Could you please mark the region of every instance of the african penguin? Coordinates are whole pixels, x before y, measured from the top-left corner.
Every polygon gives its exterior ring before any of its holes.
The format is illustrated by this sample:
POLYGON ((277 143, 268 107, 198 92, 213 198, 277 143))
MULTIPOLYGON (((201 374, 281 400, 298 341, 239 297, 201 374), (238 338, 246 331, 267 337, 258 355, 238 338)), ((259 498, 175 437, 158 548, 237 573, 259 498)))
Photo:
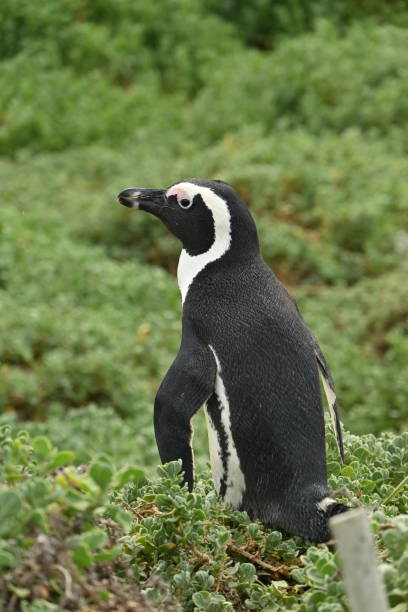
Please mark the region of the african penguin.
POLYGON ((330 536, 327 523, 328 517, 349 509, 332 497, 327 485, 324 419, 319 382, 319 371, 329 404, 340 454, 343 459, 343 446, 333 381, 319 346, 300 314, 294 301, 261 257, 255 223, 247 208, 230 185, 218 180, 186 179, 166 189, 126 189, 117 196, 121 204, 146 211, 158 217, 183 244, 178 267, 178 281, 183 305, 181 348, 157 392, 154 410, 155 433, 161 460, 165 462, 181 459, 186 483, 191 491, 194 478, 191 419, 201 406, 205 406, 213 478, 218 494, 236 508, 247 511, 251 518, 317 542, 327 541, 330 536))

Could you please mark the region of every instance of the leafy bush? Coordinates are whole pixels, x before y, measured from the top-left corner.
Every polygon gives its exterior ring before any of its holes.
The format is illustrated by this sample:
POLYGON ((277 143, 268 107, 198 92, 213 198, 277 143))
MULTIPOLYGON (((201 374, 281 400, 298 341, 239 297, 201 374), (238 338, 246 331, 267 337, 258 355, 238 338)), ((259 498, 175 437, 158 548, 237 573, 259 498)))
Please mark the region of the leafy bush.
MULTIPOLYGON (((1 429, 2 462, 0 466, 2 478, 8 485, 1 488, 0 574, 6 605, 12 598, 24 610, 55 609, 59 606, 92 604, 102 610, 130 598, 140 601, 147 595, 160 610, 179 609, 177 599, 185 610, 207 611, 228 610, 245 605, 246 609, 259 610, 269 608, 309 610, 346 610, 346 602, 336 554, 326 546, 309 546, 299 538, 289 538, 258 523, 251 523, 246 514, 233 511, 218 500, 208 475, 202 475, 193 494, 179 487, 179 464, 175 462, 159 468, 160 480, 147 482, 141 469, 127 466, 118 471, 105 455, 78 470, 72 466, 73 452, 56 450, 46 437, 39 436, 31 440, 24 431, 12 439, 6 426, 1 429), (36 608, 45 598, 51 608, 36 608), (45 584, 40 581, 44 573, 53 578, 45 584), (135 585, 142 587, 144 594, 137 591, 135 585)), ((371 523, 381 554, 381 568, 392 607, 403 602, 408 590, 406 567, 407 518, 398 514, 408 501, 407 482, 402 480, 407 459, 407 438, 388 435, 376 439, 371 436, 346 438, 347 464, 340 469, 337 462, 330 463, 332 484, 370 506, 371 523)))
POLYGON ((340 136, 329 134, 314 136, 305 130, 286 131, 263 138, 255 131, 247 129, 225 138, 220 145, 205 151, 205 157, 189 160, 194 171, 205 168, 209 176, 218 176, 233 184, 254 213, 260 234, 262 251, 266 260, 279 275, 290 284, 306 283, 351 284, 370 276, 375 276, 401 266, 406 258, 406 248, 398 236, 403 239, 405 223, 408 218, 408 203, 405 185, 408 169, 405 159, 399 154, 390 152, 381 140, 368 141, 359 130, 348 130, 340 136))
POLYGON ((145 440, 146 464, 156 463, 151 418, 154 393, 178 348, 180 307, 176 280, 158 269, 142 265, 141 261, 162 265, 174 272, 180 247, 156 219, 117 206, 113 196, 134 177, 135 185, 161 186, 170 183, 173 174, 186 175, 189 163, 197 175, 200 169, 230 181, 250 204, 258 223, 264 256, 300 301, 302 311, 322 345, 332 369, 346 426, 356 433, 400 430, 406 422, 408 408, 403 374, 406 361, 407 307, 404 235, 406 204, 404 187, 405 159, 388 154, 382 145, 365 144, 358 132, 321 140, 318 151, 316 139, 302 132, 289 134, 278 150, 278 139, 238 139, 207 151, 207 160, 200 151, 191 159, 170 160, 160 152, 154 163, 147 154, 138 164, 100 148, 22 159, 21 163, 2 162, 0 174, 5 196, 1 215, 0 272, 2 386, 0 392, 2 410, 15 411, 20 417, 43 419, 53 413, 56 420, 69 409, 95 404, 137 420, 145 440))
POLYGON ((105 75, 95 71, 83 76, 76 76, 70 68, 48 68, 48 58, 36 59, 27 54, 20 54, 14 58, 0 64, 0 104, 4 110, 0 125, 0 153, 14 156, 19 149, 28 149, 34 152, 45 150, 57 151, 73 146, 82 146, 101 140, 117 147, 125 140, 133 146, 141 146, 149 133, 149 124, 155 125, 155 129, 160 129, 160 123, 174 122, 174 104, 155 106, 157 113, 151 114, 150 101, 158 97, 157 87, 148 82, 141 88, 133 87, 126 93, 113 87, 105 75), (16 80, 12 77, 18 71, 20 79, 16 80))
POLYGON ((241 47, 233 35, 231 27, 211 14, 205 13, 199 3, 191 3, 185 0, 162 0, 151 5, 130 0, 102 2, 81 2, 74 0, 65 3, 62 10, 59 2, 48 0, 38 12, 25 0, 5 0, 0 25, 0 108, 0 154, 14 155, 20 149, 55 151, 100 141, 118 147, 125 141, 134 148, 152 137, 152 132, 162 129, 175 129, 182 123, 177 114, 180 104, 203 85, 219 57, 241 47), (166 101, 160 101, 163 89, 171 94, 166 101))
POLYGON ((228 55, 216 66, 210 82, 197 97, 192 106, 191 130, 199 129, 195 136, 205 145, 247 125, 259 125, 265 134, 293 127, 305 126, 313 133, 320 134, 328 129, 340 132, 352 126, 359 126, 368 138, 372 135, 390 136, 405 147, 402 135, 408 111, 406 91, 407 83, 407 53, 408 30, 394 26, 371 27, 369 37, 366 28, 361 23, 351 27, 343 37, 324 20, 316 32, 283 41, 272 54, 246 50, 241 53, 228 55))
POLYGON ((40 247, 34 236, 28 249, 23 240, 15 256, 14 271, 19 272, 8 279, 6 291, 1 296, 4 315, 1 319, 2 339, 0 348, 3 382, 1 393, 3 405, 9 410, 16 410, 27 417, 44 417, 48 405, 58 402, 70 407, 84 405, 98 401, 99 405, 112 406, 120 413, 129 415, 142 409, 151 393, 151 385, 157 386, 159 378, 169 364, 172 352, 176 350, 179 325, 177 321, 178 299, 174 288, 158 269, 152 273, 143 267, 125 266, 104 260, 101 252, 62 240, 56 244, 52 236, 39 235, 40 247), (168 303, 167 312, 157 300, 157 295, 164 289, 163 297, 168 303), (53 252, 52 266, 48 259, 41 257, 43 253, 53 252), (23 281, 25 294, 19 293, 23 281), (163 344, 163 334, 168 337, 163 344))
POLYGON ((148 9, 145 3, 71 4, 73 12, 68 25, 63 26, 67 16, 50 2, 37 15, 21 0, 17 3, 7 1, 6 17, 0 26, 0 40, 11 49, 4 49, 0 70, 2 114, 0 118, 0 153, 13 154, 22 147, 34 150, 61 150, 67 147, 104 141, 109 145, 135 147, 161 134, 160 143, 177 140, 187 154, 198 147, 206 146, 247 125, 259 126, 263 134, 304 126, 317 135, 329 129, 338 132, 357 125, 368 137, 383 135, 398 148, 405 148, 404 126, 407 115, 407 34, 405 28, 388 25, 371 26, 367 36, 367 25, 355 24, 342 36, 329 22, 321 21, 316 32, 283 41, 273 52, 265 53, 246 49, 231 35, 229 26, 212 15, 204 14, 198 3, 161 1, 148 9), (39 36, 45 20, 50 29, 48 37, 39 36), (166 12, 167 21, 159 18, 160 12, 166 12))
MULTIPOLYGON (((192 91, 204 83, 210 64, 218 57, 239 47, 231 26, 204 10, 200 3, 192 3, 185 0, 160 0, 151 5, 139 0, 96 0, 70 0, 62 6, 55 0, 49 0, 36 11, 28 0, 4 0, 2 7, 2 18, 0 26, 0 57, 8 58, 20 55, 48 61, 53 67, 70 66, 78 73, 88 73, 94 70, 100 70, 116 84, 128 85, 132 82, 142 86, 148 81, 160 82, 163 87, 173 90, 192 91)), ((97 101, 97 91, 88 93, 97 101)))
POLYGON ((220 3, 215 0, 205 0, 206 6, 217 14, 236 25, 238 30, 246 42, 262 49, 270 48, 284 36, 290 35, 295 36, 314 28, 316 21, 323 18, 329 21, 342 32, 355 20, 368 19, 381 22, 385 21, 399 25, 407 23, 406 5, 403 0, 365 0, 358 2, 350 2, 346 0, 284 0, 277 0, 270 2, 263 0, 254 0, 249 3, 238 0, 230 0, 220 3))
POLYGON ((21 431, 17 438, 9 438, 7 425, 1 429, 0 438, 2 457, 0 468, 2 484, 0 491, 1 511, 0 544, 0 577, 3 595, 2 603, 30 612, 43 612, 61 607, 78 608, 88 599, 101 610, 108 609, 113 605, 119 609, 129 599, 134 599, 139 605, 138 610, 148 609, 148 603, 139 590, 124 579, 127 569, 119 560, 121 550, 117 540, 122 531, 131 525, 131 514, 122 507, 109 503, 109 490, 122 487, 127 481, 143 482, 143 472, 135 468, 125 468, 116 472, 105 457, 95 461, 80 475, 70 464, 74 458, 74 452, 55 450, 47 438, 39 436, 31 440, 21 431), (102 517, 109 513, 110 522, 102 517))
POLYGON ((302 309, 311 328, 318 330, 318 335, 335 376, 342 411, 349 426, 355 433, 378 432, 389 429, 404 430, 408 419, 408 408, 406 382, 404 378, 404 368, 408 358, 407 327, 408 320, 406 270, 382 276, 378 279, 361 282, 351 291, 344 289, 327 292, 318 292, 314 299, 299 296, 302 309))

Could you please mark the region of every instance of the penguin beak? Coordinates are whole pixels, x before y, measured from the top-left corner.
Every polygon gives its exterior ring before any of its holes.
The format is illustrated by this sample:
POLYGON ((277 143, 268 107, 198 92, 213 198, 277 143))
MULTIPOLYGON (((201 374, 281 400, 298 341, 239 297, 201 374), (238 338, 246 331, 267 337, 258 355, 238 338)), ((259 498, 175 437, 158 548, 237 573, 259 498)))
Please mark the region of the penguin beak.
POLYGON ((126 207, 140 209, 155 215, 159 216, 161 211, 165 204, 165 189, 146 189, 130 188, 121 191, 117 197, 118 202, 126 207))

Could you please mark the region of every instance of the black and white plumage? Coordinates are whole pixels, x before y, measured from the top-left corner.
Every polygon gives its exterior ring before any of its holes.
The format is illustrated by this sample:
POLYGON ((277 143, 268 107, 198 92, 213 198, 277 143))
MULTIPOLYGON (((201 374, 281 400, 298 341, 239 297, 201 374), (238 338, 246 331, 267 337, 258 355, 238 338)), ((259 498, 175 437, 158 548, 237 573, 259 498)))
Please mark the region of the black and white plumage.
POLYGON ((162 190, 126 189, 117 196, 122 204, 149 212, 158 217, 183 244, 178 269, 178 280, 183 302, 182 338, 179 352, 160 387, 155 401, 154 420, 157 444, 163 462, 182 458, 185 480, 191 490, 194 478, 191 419, 201 406, 205 405, 212 470, 215 486, 220 496, 237 508, 245 510, 252 518, 315 541, 326 541, 329 537, 327 518, 348 508, 333 499, 327 485, 324 420, 319 381, 320 372, 330 408, 340 453, 343 458, 343 446, 333 381, 319 346, 300 314, 294 301, 261 257, 255 223, 247 208, 233 189, 223 181, 188 179, 162 190))

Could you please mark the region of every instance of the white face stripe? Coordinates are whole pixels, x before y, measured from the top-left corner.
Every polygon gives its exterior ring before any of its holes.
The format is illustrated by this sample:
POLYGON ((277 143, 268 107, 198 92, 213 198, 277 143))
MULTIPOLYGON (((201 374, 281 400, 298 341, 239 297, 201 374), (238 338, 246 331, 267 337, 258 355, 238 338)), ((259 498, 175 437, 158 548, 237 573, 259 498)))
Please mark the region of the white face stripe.
MULTIPOLYGON (((240 466, 240 462, 235 445, 232 434, 229 402, 221 375, 221 366, 217 355, 213 347, 210 344, 209 347, 213 353, 217 367, 215 390, 219 400, 221 409, 221 421, 223 425, 227 440, 227 461, 226 490, 224 499, 236 508, 240 506, 245 488, 245 478, 240 466)), ((217 470, 216 478, 217 477, 216 485, 217 487, 219 475, 217 470)), ((218 469, 222 469, 222 465, 219 465, 218 469)), ((221 448, 219 452, 221 456, 221 448)))
POLYGON ((204 203, 212 213, 214 224, 215 239, 209 250, 204 253, 194 256, 189 255, 183 248, 179 259, 177 275, 178 281, 183 303, 184 303, 188 290, 195 277, 210 263, 220 258, 227 252, 230 247, 231 241, 231 226, 230 213, 226 202, 209 188, 196 185, 192 183, 185 182, 178 184, 171 189, 175 188, 181 192, 187 193, 191 201, 197 193, 202 196, 204 203))

